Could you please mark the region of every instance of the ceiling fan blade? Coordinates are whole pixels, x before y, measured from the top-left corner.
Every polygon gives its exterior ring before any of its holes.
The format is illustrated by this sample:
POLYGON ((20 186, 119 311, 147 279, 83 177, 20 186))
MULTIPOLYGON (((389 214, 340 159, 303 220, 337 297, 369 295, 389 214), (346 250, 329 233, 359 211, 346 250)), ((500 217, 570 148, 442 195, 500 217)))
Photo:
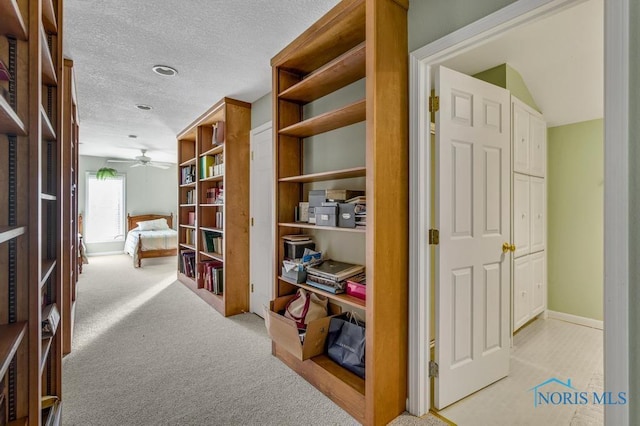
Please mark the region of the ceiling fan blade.
POLYGON ((150 166, 161 169, 167 169, 170 167, 167 165, 156 163, 149 162, 151 163, 146 163, 150 166))
POLYGON ((140 167, 144 165, 141 163, 137 163, 130 166, 131 167, 140 167))
POLYGON ((127 163, 136 162, 133 160, 123 160, 107 159, 107 162, 110 163, 127 163))

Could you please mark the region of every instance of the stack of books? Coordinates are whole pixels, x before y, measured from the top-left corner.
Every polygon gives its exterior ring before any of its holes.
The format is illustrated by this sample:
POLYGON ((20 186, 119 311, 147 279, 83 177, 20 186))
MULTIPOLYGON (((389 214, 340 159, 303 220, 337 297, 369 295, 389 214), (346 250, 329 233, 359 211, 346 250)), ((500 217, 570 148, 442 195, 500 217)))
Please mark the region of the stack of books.
POLYGON ((223 294, 223 263, 215 260, 205 261, 200 263, 200 272, 203 279, 203 285, 206 290, 218 295, 223 294))
POLYGON ((206 252, 213 253, 223 253, 223 235, 217 232, 206 230, 202 230, 202 233, 204 245, 203 246, 206 252))
POLYGON ((364 266, 327 259, 320 264, 307 267, 307 284, 325 291, 336 294, 345 292, 346 284, 347 280, 355 276, 364 272, 364 266))
POLYGON ((224 204, 224 190, 222 186, 219 187, 207 188, 205 197, 206 199, 206 204, 224 204))
POLYGON ((366 196, 357 196, 345 201, 348 203, 355 204, 354 210, 355 216, 355 222, 356 228, 366 228, 366 196))
POLYGON ((196 169, 195 165, 187 165, 189 166, 182 167, 181 170, 181 183, 182 185, 194 183, 195 181, 195 173, 196 169))

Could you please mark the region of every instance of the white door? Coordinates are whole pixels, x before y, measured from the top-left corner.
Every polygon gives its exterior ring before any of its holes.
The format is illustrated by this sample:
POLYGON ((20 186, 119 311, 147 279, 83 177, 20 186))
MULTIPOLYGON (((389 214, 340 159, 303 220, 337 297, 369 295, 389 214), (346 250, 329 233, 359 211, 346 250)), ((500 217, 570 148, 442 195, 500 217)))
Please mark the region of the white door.
POLYGON ((530 253, 531 218, 530 217, 530 177, 517 173, 513 173, 513 180, 513 243, 516 247, 514 254, 516 258, 530 253))
POLYGON ((251 226, 250 230, 250 280, 251 284, 250 303, 250 311, 263 317, 263 306, 268 306, 272 296, 273 280, 275 276, 273 270, 273 236, 272 204, 274 183, 273 178, 273 162, 272 123, 268 123, 251 131, 250 201, 251 226))
POLYGON ((508 91, 440 66, 436 71, 436 94, 440 100, 439 110, 436 114, 437 179, 436 202, 436 223, 440 233, 440 244, 437 248, 436 319, 436 345, 435 358, 439 371, 435 381, 435 406, 440 409, 506 376, 509 369, 510 323, 510 255, 502 252, 502 245, 510 241, 510 96, 508 91))

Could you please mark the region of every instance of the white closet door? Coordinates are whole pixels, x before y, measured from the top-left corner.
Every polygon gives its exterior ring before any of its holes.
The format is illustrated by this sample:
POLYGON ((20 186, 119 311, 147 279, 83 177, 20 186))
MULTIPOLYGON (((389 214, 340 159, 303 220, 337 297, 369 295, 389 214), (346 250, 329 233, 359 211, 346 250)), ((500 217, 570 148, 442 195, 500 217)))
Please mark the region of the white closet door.
POLYGON ((533 317, 544 311, 546 304, 546 271, 545 252, 538 252, 527 257, 530 259, 530 272, 532 279, 531 286, 531 291, 532 295, 531 300, 531 312, 530 317, 533 317))
POLYGON ((530 217, 531 225, 530 248, 531 253, 541 251, 545 249, 545 224, 546 220, 545 191, 545 180, 542 178, 534 177, 530 177, 530 217))
POLYGON ((513 243, 516 247, 514 254, 516 258, 530 253, 530 192, 529 188, 530 184, 530 177, 516 173, 513 174, 513 210, 514 214, 513 219, 513 243))
POLYGON ((547 131, 546 124, 542 119, 542 118, 532 114, 529 115, 530 137, 529 143, 530 147, 530 170, 529 174, 536 176, 544 177, 546 169, 546 141, 547 131))
POLYGON ((530 256, 525 256, 514 260, 513 265, 513 330, 514 332, 529 320, 531 309, 531 284, 532 280, 530 256))
POLYGON ((530 167, 530 146, 529 118, 529 114, 517 99, 512 97, 513 113, 513 171, 523 173, 529 173, 530 167))

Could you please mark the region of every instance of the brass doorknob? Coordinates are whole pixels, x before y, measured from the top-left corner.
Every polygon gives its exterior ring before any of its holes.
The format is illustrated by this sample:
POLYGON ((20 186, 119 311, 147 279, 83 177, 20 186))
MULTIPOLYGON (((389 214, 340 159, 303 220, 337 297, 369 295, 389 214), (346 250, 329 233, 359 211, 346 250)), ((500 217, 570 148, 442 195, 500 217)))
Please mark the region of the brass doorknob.
POLYGON ((506 254, 507 253, 510 251, 513 252, 515 252, 516 248, 516 246, 508 243, 509 242, 505 242, 502 246, 502 252, 506 254))

